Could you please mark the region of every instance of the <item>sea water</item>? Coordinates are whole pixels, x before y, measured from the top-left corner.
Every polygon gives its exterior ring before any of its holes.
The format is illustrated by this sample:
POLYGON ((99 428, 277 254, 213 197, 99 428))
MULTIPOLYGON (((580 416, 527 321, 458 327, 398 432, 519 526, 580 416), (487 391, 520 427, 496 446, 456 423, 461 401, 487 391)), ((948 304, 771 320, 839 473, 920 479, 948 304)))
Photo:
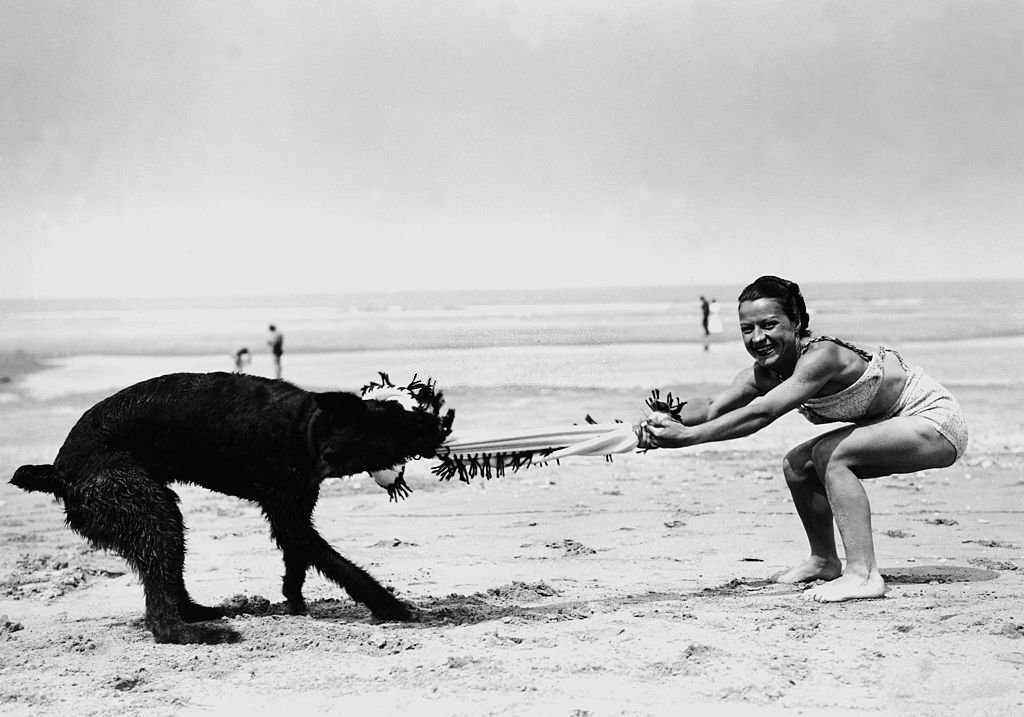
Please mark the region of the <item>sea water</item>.
MULTIPOLYGON (((177 371, 231 370, 233 352, 245 346, 253 353, 252 373, 272 375, 266 328, 272 322, 285 333, 285 377, 307 387, 357 388, 384 369, 400 381, 415 373, 436 378, 443 386, 556 386, 631 389, 658 385, 725 384, 749 362, 739 339, 735 299, 742 286, 710 286, 478 291, 390 292, 274 297, 53 300, 0 300, 0 336, 4 349, 47 357, 48 369, 22 378, 24 394, 37 398, 112 390, 150 376, 177 371), (699 304, 699 296, 718 299, 724 328, 705 351, 699 304)), ((869 346, 892 345, 950 385, 1019 385, 1019 354, 1024 345, 1024 281, 969 282, 805 284, 812 332, 836 335, 869 346)))

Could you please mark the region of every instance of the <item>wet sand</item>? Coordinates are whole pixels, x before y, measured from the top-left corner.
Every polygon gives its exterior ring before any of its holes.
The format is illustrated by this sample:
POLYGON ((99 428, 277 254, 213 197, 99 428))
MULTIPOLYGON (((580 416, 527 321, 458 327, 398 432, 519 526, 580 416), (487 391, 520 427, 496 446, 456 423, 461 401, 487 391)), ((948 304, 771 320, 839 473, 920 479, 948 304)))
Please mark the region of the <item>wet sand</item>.
MULTIPOLYGON (((613 463, 583 458, 470 484, 436 481, 425 462, 409 467, 413 496, 395 505, 365 476, 325 483, 316 516, 319 529, 336 548, 422 610, 422 620, 409 624, 379 623, 335 586, 312 573, 307 584, 309 617, 286 616, 280 593, 281 560, 256 506, 197 488, 179 488, 189 537, 186 580, 195 599, 213 604, 243 594, 258 613, 226 621, 243 636, 237 645, 158 646, 142 625, 142 588, 117 555, 93 550, 63 525, 63 511, 44 495, 22 493, 5 480, 22 463, 50 461, 75 419, 99 394, 0 401, 0 712, 6 714, 144 715, 326 713, 502 715, 669 714, 688 706, 708 714, 1009 714, 1024 711, 1024 434, 1019 410, 1024 390, 978 386, 956 390, 971 421, 972 444, 964 460, 949 469, 870 481, 876 549, 890 589, 885 599, 829 605, 805 602, 799 588, 770 584, 765 578, 805 557, 806 546, 778 467, 785 448, 820 430, 790 416, 751 439, 695 449, 617 457, 613 463)), ((633 419, 645 397, 629 391, 454 388, 446 392, 462 426, 524 425, 590 412, 599 418, 633 419)), ((13 377, 20 368, 7 361, 0 365, 13 377)))

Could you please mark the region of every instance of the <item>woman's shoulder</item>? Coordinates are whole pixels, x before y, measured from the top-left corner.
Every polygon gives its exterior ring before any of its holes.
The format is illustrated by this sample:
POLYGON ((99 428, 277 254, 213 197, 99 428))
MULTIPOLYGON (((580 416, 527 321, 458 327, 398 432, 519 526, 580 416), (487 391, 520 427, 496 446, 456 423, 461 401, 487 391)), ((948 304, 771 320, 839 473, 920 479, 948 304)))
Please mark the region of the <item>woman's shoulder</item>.
POLYGON ((855 368, 855 364, 863 364, 862 360, 841 344, 829 340, 817 341, 811 341, 804 346, 798 358, 795 371, 801 374, 806 380, 817 381, 828 381, 855 368))
POLYGON ((823 387, 823 395, 829 395, 845 388, 860 378, 871 366, 876 359, 876 355, 850 343, 830 337, 822 337, 823 340, 807 344, 797 363, 798 369, 809 380, 821 382, 823 387))
POLYGON ((871 361, 873 353, 853 343, 831 335, 820 335, 806 341, 801 350, 801 356, 814 352, 819 355, 830 355, 838 357, 843 355, 843 349, 850 351, 866 361, 871 361))

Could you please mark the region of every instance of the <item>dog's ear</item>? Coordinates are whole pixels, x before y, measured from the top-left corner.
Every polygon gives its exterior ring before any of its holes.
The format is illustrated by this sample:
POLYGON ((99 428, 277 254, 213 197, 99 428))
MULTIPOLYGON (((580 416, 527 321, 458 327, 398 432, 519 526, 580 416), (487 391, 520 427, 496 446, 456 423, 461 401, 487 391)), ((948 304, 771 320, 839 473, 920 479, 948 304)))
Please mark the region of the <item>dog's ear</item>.
POLYGON ((315 393, 315 399, 317 407, 335 418, 344 420, 358 417, 365 413, 366 407, 365 402, 359 397, 352 393, 344 392, 315 393))

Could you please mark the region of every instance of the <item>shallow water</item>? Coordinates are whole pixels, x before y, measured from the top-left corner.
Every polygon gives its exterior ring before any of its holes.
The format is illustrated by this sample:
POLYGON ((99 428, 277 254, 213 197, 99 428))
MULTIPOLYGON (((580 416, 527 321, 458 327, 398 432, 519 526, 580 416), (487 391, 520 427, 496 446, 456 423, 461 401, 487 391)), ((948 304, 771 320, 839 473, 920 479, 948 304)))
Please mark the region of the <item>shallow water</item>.
MULTIPOLYGON (((642 287, 631 289, 353 294, 328 296, 213 299, 0 301, 0 340, 5 349, 50 356, 50 369, 25 377, 17 388, 34 399, 113 390, 148 377, 176 371, 231 370, 233 351, 245 345, 254 353, 250 373, 273 375, 266 342, 266 323, 276 322, 286 335, 285 378, 308 387, 358 388, 384 370, 400 382, 415 374, 434 377, 442 387, 518 386, 641 389, 663 386, 728 383, 749 361, 741 346, 731 301, 723 303, 724 333, 714 336, 710 350, 703 352, 697 296, 735 296, 740 287, 642 287)), ((1019 356, 1024 346, 1024 282, 928 282, 920 283, 805 286, 812 313, 812 332, 834 334, 869 346, 880 343, 895 347, 949 386, 1020 386, 1019 356)))
MULTIPOLYGON (((647 391, 656 387, 725 385, 750 362, 739 341, 716 345, 706 352, 696 343, 615 344, 592 346, 529 346, 429 349, 400 349, 289 354, 284 357, 285 378, 306 388, 355 390, 377 377, 377 371, 386 371, 396 383, 406 383, 414 374, 435 379, 443 389, 507 387, 511 390, 546 388, 564 388, 647 391)), ((217 371, 229 369, 230 357, 213 355, 174 355, 168 356, 89 354, 49 360, 50 368, 22 377, 16 386, 33 399, 50 399, 77 393, 109 392, 153 376, 182 371, 217 371)), ((1024 337, 942 342, 907 342, 899 348, 909 361, 921 364, 949 388, 970 387, 1011 388, 1024 386, 1024 378, 1018 368, 1024 337)), ((256 356, 248 372, 266 376, 274 375, 269 356, 256 356)))
MULTIPOLYGON (((0 347, 52 355, 91 353, 174 354, 229 354, 244 345, 257 352, 266 350, 266 326, 274 322, 285 332, 288 352, 400 348, 682 342, 701 342, 698 296, 718 297, 725 331, 715 339, 722 341, 736 335, 735 297, 741 289, 739 285, 711 287, 652 287, 526 291, 388 293, 278 297, 75 300, 0 300, 0 347)), ((1024 281, 832 284, 804 287, 814 333, 832 333, 853 340, 900 342, 1024 335, 1024 281)))

